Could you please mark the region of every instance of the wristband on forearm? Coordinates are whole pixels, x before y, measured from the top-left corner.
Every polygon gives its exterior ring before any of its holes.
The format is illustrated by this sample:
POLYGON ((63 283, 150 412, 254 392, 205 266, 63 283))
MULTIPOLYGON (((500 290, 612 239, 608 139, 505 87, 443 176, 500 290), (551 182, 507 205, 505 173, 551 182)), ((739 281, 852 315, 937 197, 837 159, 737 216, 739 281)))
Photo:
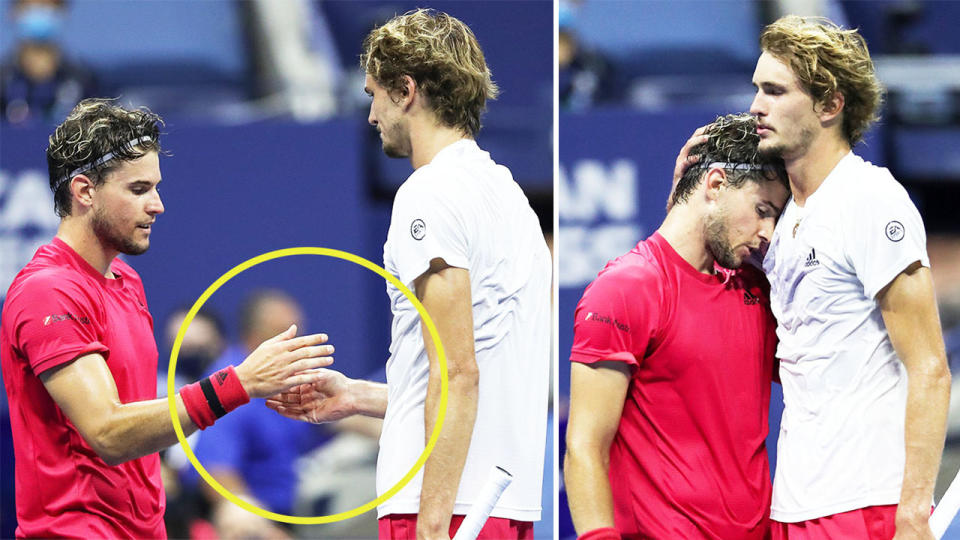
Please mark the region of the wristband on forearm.
POLYGON ((613 527, 604 527, 590 530, 580 535, 577 540, 621 540, 621 534, 613 527))
POLYGON ((183 387, 180 391, 180 395, 190 418, 197 427, 202 430, 214 424, 216 420, 239 406, 249 402, 250 398, 243 387, 232 365, 216 372, 209 377, 183 387))

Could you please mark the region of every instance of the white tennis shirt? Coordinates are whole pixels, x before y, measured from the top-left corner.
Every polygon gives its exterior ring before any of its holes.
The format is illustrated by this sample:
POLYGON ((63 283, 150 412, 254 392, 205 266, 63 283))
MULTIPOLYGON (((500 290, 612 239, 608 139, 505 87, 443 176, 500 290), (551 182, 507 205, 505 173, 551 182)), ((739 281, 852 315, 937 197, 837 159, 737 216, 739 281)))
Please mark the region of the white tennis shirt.
MULTIPOLYGON (((525 521, 539 521, 547 413, 550 353, 550 308, 551 260, 538 220, 522 191, 507 168, 497 164, 471 140, 461 140, 442 149, 430 163, 417 169, 397 191, 384 252, 384 268, 413 290, 413 281, 427 270, 432 259, 441 257, 448 265, 468 269, 470 276, 476 358, 480 374, 477 418, 453 513, 466 514, 494 464, 513 474, 513 480, 490 515, 525 521)), ((378 496, 392 487, 408 472, 424 449, 424 402, 427 390, 429 368, 418 312, 398 289, 387 283, 393 314, 391 354, 387 364, 388 403, 381 436, 377 470, 378 496)), ((378 507, 378 515, 418 513, 422 470, 402 491, 378 507)))
POLYGON ((781 522, 798 522, 875 505, 897 504, 904 470, 904 425, 908 375, 890 343, 876 295, 915 260, 929 267, 922 219, 905 190, 886 169, 874 166, 851 153, 845 156, 801 208, 791 197, 777 225, 763 265, 771 285, 771 306, 778 323, 780 369, 785 405, 779 436, 771 518, 781 522))

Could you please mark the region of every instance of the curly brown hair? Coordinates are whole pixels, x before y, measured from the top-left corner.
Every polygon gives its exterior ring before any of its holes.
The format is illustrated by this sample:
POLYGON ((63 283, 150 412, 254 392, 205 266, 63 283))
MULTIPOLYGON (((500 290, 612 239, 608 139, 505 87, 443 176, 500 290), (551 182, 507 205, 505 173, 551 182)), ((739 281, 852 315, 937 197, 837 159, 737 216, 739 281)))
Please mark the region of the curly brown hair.
POLYGON ((392 94, 406 92, 403 76, 409 75, 417 84, 440 121, 449 126, 461 129, 472 136, 478 132, 481 126, 480 118, 485 108, 486 100, 496 98, 499 91, 486 64, 482 50, 473 33, 463 22, 445 13, 427 9, 418 9, 393 18, 381 26, 375 28, 365 37, 360 63, 364 70, 379 84, 392 94))
POLYGON ((135 160, 149 152, 161 152, 159 138, 162 118, 145 108, 130 110, 111 104, 112 100, 92 98, 80 102, 49 138, 49 145, 46 151, 50 186, 54 193, 55 211, 60 218, 71 214, 71 196, 69 188, 69 180, 81 172, 93 180, 95 185, 102 184, 107 174, 118 166, 120 162, 135 160), (113 157, 104 163, 96 163, 109 153, 113 157), (138 143, 132 146, 128 143, 139 139, 138 143))
POLYGON ((699 156, 699 161, 686 170, 674 189, 671 206, 686 202, 707 171, 711 164, 722 163, 727 173, 727 182, 731 187, 739 189, 747 180, 759 183, 766 181, 778 181, 789 190, 789 181, 783 160, 779 157, 762 155, 758 149, 760 138, 756 131, 756 117, 749 114, 730 114, 725 116, 719 116, 706 129, 707 141, 691 148, 689 156, 699 156))
POLYGON ((96 186, 102 184, 108 173, 116 168, 121 162, 134 160, 149 152, 160 152, 160 128, 164 121, 145 107, 129 110, 111 104, 112 100, 92 98, 80 102, 50 136, 50 144, 47 148, 47 170, 50 176, 50 188, 53 192, 53 206, 58 216, 63 217, 71 214, 70 179, 81 173, 89 177, 96 186), (112 158, 103 163, 97 163, 108 154, 112 154, 112 158), (138 143, 131 146, 130 142, 140 139, 138 143))
POLYGON ((802 17, 791 15, 781 18, 766 27, 760 37, 760 48, 790 66, 802 86, 812 97, 816 104, 825 104, 839 91, 844 97, 843 120, 843 134, 851 146, 859 142, 870 125, 879 119, 878 112, 883 99, 883 89, 876 76, 874 67, 865 39, 855 30, 843 29, 828 19, 820 17, 802 17))

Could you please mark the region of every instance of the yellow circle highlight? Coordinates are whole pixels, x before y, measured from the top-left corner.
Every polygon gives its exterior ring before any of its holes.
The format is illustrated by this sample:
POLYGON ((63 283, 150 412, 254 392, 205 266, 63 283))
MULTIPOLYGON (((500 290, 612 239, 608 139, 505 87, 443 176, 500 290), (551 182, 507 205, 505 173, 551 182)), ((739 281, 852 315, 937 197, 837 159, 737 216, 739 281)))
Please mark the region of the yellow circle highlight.
POLYGON ((438 439, 447 408, 448 386, 447 364, 444 350, 434 323, 423 306, 410 289, 380 266, 362 257, 340 250, 316 247, 295 247, 268 252, 247 260, 231 269, 210 285, 192 306, 180 327, 171 352, 167 385, 169 410, 176 435, 189 460, 202 478, 222 496, 248 511, 265 518, 286 523, 305 525, 331 523, 351 518, 373 509, 389 499, 407 485, 425 464, 438 439), (174 380, 177 358, 186 330, 201 307, 217 290, 238 274, 261 263, 275 259, 295 255, 318 255, 339 258, 362 266, 380 275, 400 290, 415 307, 423 320, 434 343, 438 354, 441 378, 441 392, 436 424, 422 453, 409 471, 392 487, 382 495, 367 503, 351 510, 326 516, 303 517, 274 513, 244 501, 225 488, 210 475, 198 460, 187 442, 177 413, 174 380))

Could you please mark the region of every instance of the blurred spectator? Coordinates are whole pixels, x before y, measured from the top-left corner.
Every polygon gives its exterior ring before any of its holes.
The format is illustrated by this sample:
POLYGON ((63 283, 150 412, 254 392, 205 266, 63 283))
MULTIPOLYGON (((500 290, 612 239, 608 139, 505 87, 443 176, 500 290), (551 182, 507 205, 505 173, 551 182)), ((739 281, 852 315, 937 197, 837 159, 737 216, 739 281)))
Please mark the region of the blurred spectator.
POLYGON ((65 0, 18 0, 12 4, 12 17, 19 42, 12 54, 0 67, 0 118, 10 123, 20 123, 32 120, 49 120, 63 118, 83 98, 94 97, 97 92, 96 80, 89 70, 67 58, 58 44, 65 8, 65 0))
MULTIPOLYGON (((167 500, 167 508, 164 516, 168 537, 173 538, 211 537, 212 527, 204 518, 204 507, 195 486, 185 486, 180 483, 179 473, 193 468, 180 445, 175 445, 161 452, 161 472, 167 500), (204 530, 210 531, 204 535, 204 530)), ((213 363, 225 350, 226 340, 222 322, 216 314, 207 309, 201 309, 194 317, 184 335, 178 355, 174 387, 178 389, 183 385, 200 379, 213 363)), ((189 307, 175 309, 167 318, 164 327, 164 341, 167 351, 171 350, 189 307)), ((158 396, 167 396, 167 385, 168 363, 165 355, 158 363, 158 396)), ((196 445, 200 432, 196 432, 187 438, 192 447, 196 445)))
POLYGON ((600 54, 583 48, 572 26, 573 16, 573 7, 561 2, 559 21, 558 39, 559 89, 560 108, 568 110, 582 111, 598 103, 611 99, 610 65, 600 54))
MULTIPOLYGON (((237 410, 219 420, 215 426, 201 433, 195 451, 197 458, 216 480, 228 490, 262 508, 282 514, 292 514, 298 485, 295 464, 297 458, 328 440, 329 436, 325 428, 282 418, 260 402, 237 410)), ((240 316, 240 344, 228 347, 224 354, 205 370, 206 376, 229 365, 237 365, 263 341, 284 331, 292 324, 297 324, 299 334, 303 334, 303 311, 295 300, 281 291, 266 290, 254 293, 242 304, 240 316)), ((237 538, 282 538, 291 536, 281 525, 252 514, 228 501, 202 481, 199 489, 212 507, 212 520, 220 539, 237 538)), ((198 474, 191 468, 186 476, 190 483, 198 481, 198 474)))
POLYGON ((312 121, 330 117, 338 111, 337 94, 343 76, 333 38, 323 13, 317 4, 308 0, 254 0, 246 5, 251 12, 252 32, 260 91, 266 98, 264 104, 291 114, 298 121, 312 121))
MULTIPOLYGON (((178 355, 175 388, 179 388, 183 384, 198 380, 223 353, 226 347, 226 339, 223 324, 219 317, 212 311, 202 307, 195 316, 184 335, 178 355)), ((167 319, 164 331, 167 346, 171 350, 181 325, 190 307, 183 307, 174 311, 167 319)), ((168 364, 162 361, 157 365, 162 375, 157 378, 165 383, 168 364)), ((161 387, 161 395, 166 395, 166 387, 161 387)))

